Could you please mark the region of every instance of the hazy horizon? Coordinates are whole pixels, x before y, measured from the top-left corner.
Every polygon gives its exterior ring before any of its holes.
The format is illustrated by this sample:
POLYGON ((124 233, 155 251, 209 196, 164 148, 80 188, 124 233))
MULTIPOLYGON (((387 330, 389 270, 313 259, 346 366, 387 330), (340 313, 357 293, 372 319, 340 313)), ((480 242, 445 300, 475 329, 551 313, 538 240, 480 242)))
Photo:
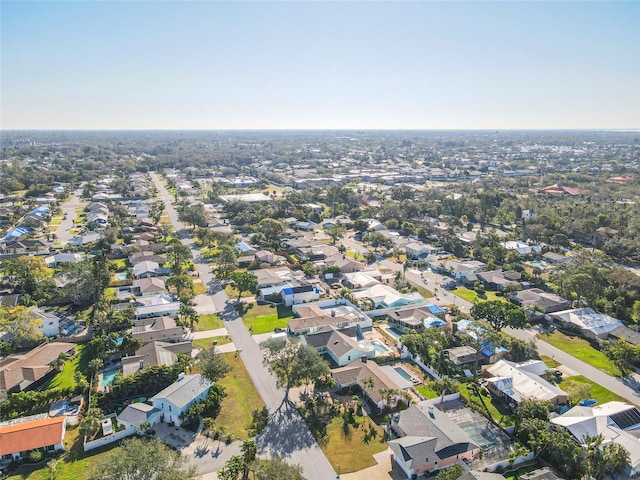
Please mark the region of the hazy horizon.
POLYGON ((5 131, 27 130, 56 131, 469 131, 640 131, 640 2, 136 2, 0 2, 1 28, 0 128, 5 131))

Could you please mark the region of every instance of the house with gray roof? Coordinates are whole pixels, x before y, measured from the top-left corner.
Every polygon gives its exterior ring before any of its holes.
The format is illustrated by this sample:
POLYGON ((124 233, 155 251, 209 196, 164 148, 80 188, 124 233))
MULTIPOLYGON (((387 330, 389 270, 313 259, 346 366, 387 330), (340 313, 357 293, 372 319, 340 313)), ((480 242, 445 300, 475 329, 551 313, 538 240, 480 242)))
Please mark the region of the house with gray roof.
POLYGON ((154 396, 150 399, 154 407, 160 410, 160 420, 169 423, 173 423, 179 427, 182 422, 182 415, 186 413, 195 402, 202 400, 206 398, 213 383, 200 374, 186 375, 180 374, 178 380, 154 396))
POLYGON ((392 451, 392 459, 406 473, 408 478, 415 478, 419 475, 428 472, 432 472, 449 467, 460 460, 471 460, 481 449, 465 431, 446 414, 435 407, 429 400, 411 406, 406 410, 392 415, 390 427, 399 438, 389 441, 388 445, 392 451))
POLYGON ((161 412, 159 409, 145 403, 140 403, 129 404, 117 417, 118 425, 123 427, 127 430, 138 432, 141 430, 141 425, 147 423, 152 426, 159 422, 161 417, 161 412))

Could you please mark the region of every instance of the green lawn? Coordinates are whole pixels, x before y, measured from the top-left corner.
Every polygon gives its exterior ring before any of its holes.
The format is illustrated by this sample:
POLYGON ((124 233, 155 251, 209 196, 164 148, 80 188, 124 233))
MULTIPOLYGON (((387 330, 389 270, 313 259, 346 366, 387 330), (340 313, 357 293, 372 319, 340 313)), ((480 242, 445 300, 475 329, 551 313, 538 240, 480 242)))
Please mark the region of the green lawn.
POLYGON ((206 294, 207 292, 207 287, 201 282, 203 281, 195 281, 193 287, 193 295, 199 295, 206 294))
POLYGON ((276 328, 287 328, 287 320, 293 318, 293 314, 291 308, 280 305, 276 306, 272 305, 259 305, 254 303, 248 305, 248 311, 243 317, 243 321, 248 328, 251 329, 252 334, 259 334, 271 332, 276 328))
POLYGON ((55 376, 48 382, 41 386, 38 390, 45 390, 58 387, 63 388, 70 387, 75 388, 76 384, 74 377, 75 372, 78 371, 88 376, 87 372, 88 364, 91 359, 90 349, 87 345, 80 344, 76 346, 77 354, 71 359, 66 361, 62 371, 55 376))
POLYGON ((626 400, 618 396, 614 393, 598 384, 580 375, 581 376, 575 376, 569 377, 561 381, 558 385, 560 388, 565 389, 570 388, 570 385, 577 383, 590 385, 591 389, 588 394, 588 398, 593 398, 597 400, 599 405, 610 401, 619 401, 626 402, 626 400))
POLYGON ((603 371, 613 376, 620 376, 620 370, 607 358, 605 354, 591 346, 591 344, 585 340, 577 337, 570 337, 556 330, 549 334, 541 334, 539 338, 552 345, 566 352, 590 365, 603 371))
POLYGON ((208 351, 213 347, 213 342, 216 341, 217 345, 221 345, 231 343, 231 339, 227 336, 215 336, 207 338, 194 340, 192 342, 193 347, 208 351))
POLYGON ((427 289, 423 287, 419 286, 415 286, 417 292, 425 298, 430 298, 435 296, 434 293, 427 289))
MULTIPOLYGON (((480 390, 484 404, 492 418, 506 428, 514 424, 514 418, 511 412, 506 407, 496 400, 491 397, 482 387, 480 390)), ((466 398, 471 406, 482 412, 483 410, 483 404, 475 394, 473 394, 470 388, 470 384, 460 384, 459 390, 461 395, 466 398)))
POLYGON ((127 261, 126 257, 121 259, 115 259, 109 260, 109 263, 113 271, 120 272, 127 270, 127 261))
POLYGON ((508 300, 502 296, 497 295, 496 292, 487 291, 484 295, 484 298, 480 297, 476 291, 465 287, 459 287, 451 291, 452 293, 467 301, 471 303, 478 301, 488 301, 497 300, 507 302, 508 300))
POLYGON ((432 399, 438 397, 438 394, 432 388, 427 385, 420 385, 415 387, 416 390, 426 398, 428 399, 432 399))
MULTIPOLYGON (((238 298, 238 291, 233 285, 229 284, 224 287, 225 292, 230 299, 234 300, 238 298)), ((243 291, 241 295, 241 298, 245 298, 254 296, 254 294, 249 291, 243 291)))
POLYGON ((321 447, 324 453, 332 465, 340 465, 341 473, 355 472, 376 465, 372 455, 383 451, 387 448, 384 438, 383 430, 370 419, 359 416, 355 416, 358 426, 349 425, 349 429, 345 433, 342 417, 336 416, 327 427, 328 442, 321 447), (374 432, 373 436, 369 434, 370 430, 374 432))
POLYGON ((251 423, 253 410, 264 408, 264 404, 241 358, 234 353, 223 354, 228 363, 232 366, 232 372, 218 382, 225 388, 227 396, 223 399, 220 412, 216 419, 215 424, 224 426, 227 434, 231 435, 233 440, 244 439, 249 437, 247 430, 251 423))
POLYGON ((224 328, 224 323, 220 317, 216 314, 207 314, 199 316, 199 321, 194 324, 194 331, 204 331, 217 329, 224 328))
POLYGON ((561 364, 552 358, 541 354, 540 358, 547 366, 548 368, 552 369, 557 368, 561 364))

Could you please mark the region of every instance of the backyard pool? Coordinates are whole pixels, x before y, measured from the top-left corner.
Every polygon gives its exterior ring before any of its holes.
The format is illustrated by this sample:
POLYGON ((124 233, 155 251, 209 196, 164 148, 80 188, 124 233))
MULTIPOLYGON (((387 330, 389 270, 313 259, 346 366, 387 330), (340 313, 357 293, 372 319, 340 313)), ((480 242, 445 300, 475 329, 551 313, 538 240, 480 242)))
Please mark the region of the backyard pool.
POLYGON ((548 267, 548 266, 546 263, 538 261, 530 261, 532 262, 528 262, 534 267, 537 267, 541 269, 544 269, 548 267))
POLYGON ((389 327, 391 328, 387 328, 386 331, 388 333, 392 336, 397 339, 400 339, 401 336, 405 334, 404 333, 394 327, 389 327))
POLYGON ((413 378, 407 371, 400 367, 394 367, 394 370, 401 376, 406 380, 411 383, 413 382, 413 378))
POLYGON ((387 354, 389 353, 389 349, 383 345, 383 344, 376 340, 372 340, 371 343, 374 347, 377 353, 382 354, 387 354))
POLYGON ((103 372, 102 375, 102 380, 101 384, 103 388, 109 386, 114 380, 116 376, 120 373, 120 369, 111 369, 113 370, 108 370, 103 372))
POLYGON ((126 280, 128 277, 127 273, 118 273, 114 275, 114 279, 117 281, 126 280))

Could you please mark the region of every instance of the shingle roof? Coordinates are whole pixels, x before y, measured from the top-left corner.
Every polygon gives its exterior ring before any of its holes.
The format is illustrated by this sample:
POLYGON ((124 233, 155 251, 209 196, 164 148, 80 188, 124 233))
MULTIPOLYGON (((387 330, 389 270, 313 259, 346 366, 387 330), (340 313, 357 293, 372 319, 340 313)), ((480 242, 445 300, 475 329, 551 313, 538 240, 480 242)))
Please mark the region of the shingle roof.
POLYGON ((134 425, 139 426, 143 423, 148 422, 149 416, 156 412, 159 412, 160 410, 150 405, 143 403, 135 403, 127 406, 118 416, 118 420, 134 425))
POLYGON ((190 402, 199 395, 207 390, 211 387, 212 383, 200 374, 187 375, 181 380, 175 382, 151 398, 150 401, 165 399, 179 408, 186 406, 190 402))

